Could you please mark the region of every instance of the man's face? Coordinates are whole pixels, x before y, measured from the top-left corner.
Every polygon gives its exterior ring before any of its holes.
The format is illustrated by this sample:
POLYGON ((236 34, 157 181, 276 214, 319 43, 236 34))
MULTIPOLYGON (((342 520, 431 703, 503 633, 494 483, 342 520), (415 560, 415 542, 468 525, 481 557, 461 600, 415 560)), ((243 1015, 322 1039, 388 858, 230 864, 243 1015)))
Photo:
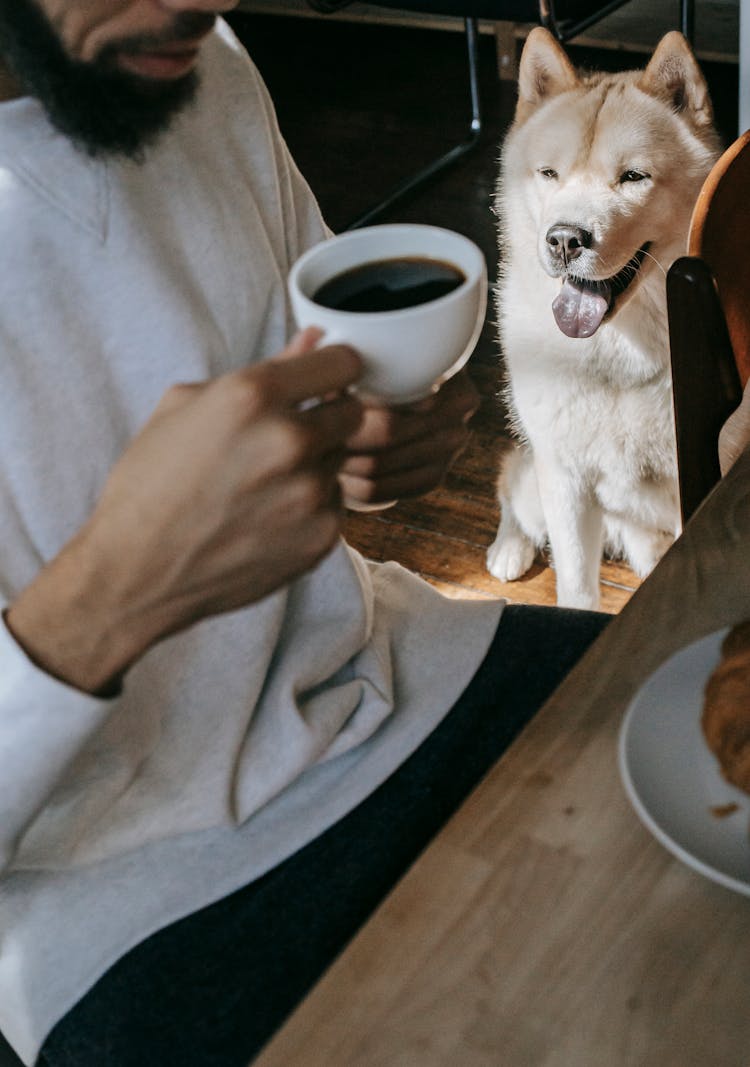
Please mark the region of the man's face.
POLYGON ((174 114, 192 98, 198 82, 195 71, 200 45, 213 26, 218 12, 235 7, 237 0, 0 0, 0 58, 22 91, 39 99, 54 126, 91 154, 120 153, 136 158, 167 125, 174 114))

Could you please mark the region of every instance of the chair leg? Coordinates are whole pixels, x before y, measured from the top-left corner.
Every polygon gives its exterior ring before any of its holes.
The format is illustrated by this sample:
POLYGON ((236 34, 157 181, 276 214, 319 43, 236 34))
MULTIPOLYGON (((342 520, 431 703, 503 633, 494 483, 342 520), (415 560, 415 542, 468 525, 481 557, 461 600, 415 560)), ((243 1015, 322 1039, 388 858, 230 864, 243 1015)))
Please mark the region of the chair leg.
POLYGON ((506 21, 497 21, 495 25, 494 35, 495 35, 497 63, 497 77, 502 81, 516 82, 518 77, 517 36, 517 28, 518 24, 506 21))
MULTIPOLYGON (((547 28, 563 43, 568 42, 624 5, 629 0, 612 0, 596 12, 581 19, 577 22, 557 19, 555 11, 555 0, 539 0, 539 17, 541 24, 547 28)), ((693 0, 680 0, 680 2, 692 4, 693 0)))
POLYGON ((380 202, 344 227, 345 230, 352 230, 372 223, 386 211, 408 194, 422 186, 440 172, 451 166, 476 146, 483 128, 479 87, 478 32, 478 19, 467 16, 464 20, 467 49, 470 94, 471 100, 471 118, 468 138, 455 146, 426 166, 410 178, 400 184, 380 202))
POLYGON ((695 15, 694 0, 680 0, 680 29, 692 46, 694 44, 695 28, 695 15))

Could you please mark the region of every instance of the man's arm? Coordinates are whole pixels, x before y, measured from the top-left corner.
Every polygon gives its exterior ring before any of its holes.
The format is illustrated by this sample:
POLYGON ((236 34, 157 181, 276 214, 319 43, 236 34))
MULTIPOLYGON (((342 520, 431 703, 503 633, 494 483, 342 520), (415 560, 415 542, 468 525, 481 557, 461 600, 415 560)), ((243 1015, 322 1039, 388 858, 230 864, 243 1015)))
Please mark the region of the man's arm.
POLYGON ((90 520, 11 605, 6 615, 8 629, 35 664, 62 681, 87 693, 105 693, 150 646, 202 618, 235 609, 261 599, 315 565, 332 547, 340 531, 341 512, 338 476, 346 442, 362 418, 360 405, 343 391, 359 376, 359 359, 349 348, 333 347, 312 351, 319 334, 311 329, 296 338, 282 356, 207 383, 174 387, 113 469, 90 520))
POLYGON ((351 350, 338 347, 311 351, 320 334, 307 330, 278 358, 205 384, 180 386, 171 391, 114 468, 91 519, 11 605, 0 628, 0 763, 6 788, 0 790, 0 870, 12 861, 15 845, 81 747, 112 711, 107 697, 129 666, 156 642, 206 616, 233 609, 262 598, 313 566, 332 547, 341 527, 341 482, 364 501, 402 492, 426 491, 440 478, 465 433, 464 423, 475 404, 475 393, 460 382, 410 410, 371 409, 361 434, 362 407, 344 392, 359 374, 360 362, 351 350))

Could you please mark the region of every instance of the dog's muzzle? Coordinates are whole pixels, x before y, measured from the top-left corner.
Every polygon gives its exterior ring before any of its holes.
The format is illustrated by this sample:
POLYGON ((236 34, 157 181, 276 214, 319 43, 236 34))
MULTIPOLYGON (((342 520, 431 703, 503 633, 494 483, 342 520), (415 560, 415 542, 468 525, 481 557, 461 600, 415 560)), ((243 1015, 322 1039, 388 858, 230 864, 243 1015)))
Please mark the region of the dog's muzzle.
POLYGON ((552 308, 557 325, 566 336, 573 338, 584 338, 592 336, 599 327, 607 314, 611 312, 618 297, 630 286, 637 275, 650 246, 647 241, 617 274, 608 279, 594 280, 577 277, 570 272, 564 277, 561 290, 553 303, 552 308))

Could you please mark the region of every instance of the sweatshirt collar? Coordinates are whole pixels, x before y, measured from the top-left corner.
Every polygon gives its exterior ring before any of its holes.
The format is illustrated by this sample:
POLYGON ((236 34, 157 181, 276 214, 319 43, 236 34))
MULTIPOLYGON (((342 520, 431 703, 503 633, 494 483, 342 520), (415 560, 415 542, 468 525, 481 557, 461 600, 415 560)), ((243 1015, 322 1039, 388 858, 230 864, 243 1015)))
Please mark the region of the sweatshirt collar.
POLYGON ((67 138, 52 127, 38 101, 27 96, 0 103, 0 196, 3 170, 10 171, 74 223, 86 229, 102 242, 106 239, 108 198, 107 161, 91 159, 67 138))

